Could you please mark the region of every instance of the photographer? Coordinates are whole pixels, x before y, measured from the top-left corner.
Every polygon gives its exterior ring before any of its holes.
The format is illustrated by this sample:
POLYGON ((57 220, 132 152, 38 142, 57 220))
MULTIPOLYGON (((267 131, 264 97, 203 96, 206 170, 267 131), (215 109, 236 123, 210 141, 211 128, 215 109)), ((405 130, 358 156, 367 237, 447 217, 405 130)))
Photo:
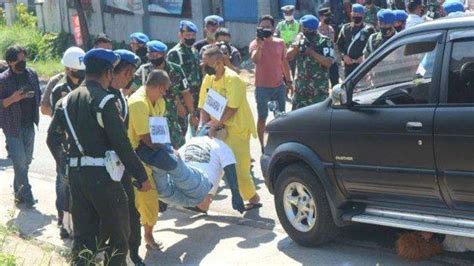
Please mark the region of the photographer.
POLYGON ((26 66, 26 58, 27 54, 25 48, 15 45, 9 47, 5 53, 5 58, 8 64, 9 69, 0 74, 0 126, 5 134, 8 154, 13 163, 14 173, 14 190, 16 203, 23 203, 29 208, 33 207, 35 203, 29 182, 28 173, 29 166, 32 161, 35 134, 34 125, 39 123, 39 109, 41 94, 38 77, 34 71, 26 66))
MULTIPOLYGON (((215 45, 220 49, 223 54, 227 56, 225 59, 225 66, 230 68, 236 72, 240 72, 240 67, 242 60, 241 55, 238 49, 230 44, 231 38, 231 34, 227 28, 220 28, 215 34, 216 41, 215 45)), ((200 52, 200 57, 202 58, 203 53, 209 48, 214 45, 210 44, 203 47, 200 52)))
POLYGON ((295 85, 296 89, 293 99, 293 110, 295 110, 322 101, 327 98, 329 87, 329 77, 328 70, 334 62, 334 53, 332 41, 326 36, 322 35, 318 32, 319 21, 314 15, 306 15, 301 18, 300 22, 302 26, 303 32, 298 35, 293 44, 289 49, 287 53, 287 59, 292 60, 296 57, 297 72, 295 80, 295 85))
POLYGON ((278 101, 280 113, 285 111, 285 104, 287 89, 291 93, 293 92, 292 79, 288 62, 286 58, 286 46, 283 40, 279 38, 273 37, 275 22, 272 16, 266 15, 260 18, 257 30, 257 38, 249 44, 249 53, 253 62, 256 64, 255 76, 256 96, 258 116, 257 129, 260 143, 263 150, 263 139, 268 113, 267 105, 269 101, 278 101))

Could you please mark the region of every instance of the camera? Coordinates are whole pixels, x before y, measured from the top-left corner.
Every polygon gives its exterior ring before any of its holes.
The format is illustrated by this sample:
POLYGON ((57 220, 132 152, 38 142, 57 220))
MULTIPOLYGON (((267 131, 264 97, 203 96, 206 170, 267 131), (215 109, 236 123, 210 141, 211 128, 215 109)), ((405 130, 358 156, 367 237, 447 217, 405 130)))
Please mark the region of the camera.
POLYGON ((229 44, 223 41, 221 41, 216 44, 219 49, 220 49, 222 53, 228 56, 231 56, 231 48, 229 44))
POLYGON ((271 37, 272 35, 273 34, 271 29, 269 29, 261 27, 257 27, 257 38, 258 38, 262 40, 265 38, 271 37))
POLYGON ((307 48, 310 47, 310 42, 303 36, 302 36, 299 41, 298 43, 299 49, 299 53, 304 54, 307 48))

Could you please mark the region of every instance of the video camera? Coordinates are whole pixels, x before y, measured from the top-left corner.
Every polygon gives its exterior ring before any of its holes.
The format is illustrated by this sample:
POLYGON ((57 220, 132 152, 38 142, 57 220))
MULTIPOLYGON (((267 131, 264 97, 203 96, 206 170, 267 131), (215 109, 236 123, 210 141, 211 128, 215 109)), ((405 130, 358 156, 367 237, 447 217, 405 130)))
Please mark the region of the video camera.
POLYGON ((264 40, 266 38, 267 38, 271 37, 273 33, 271 29, 269 29, 261 27, 257 27, 257 38, 264 40))

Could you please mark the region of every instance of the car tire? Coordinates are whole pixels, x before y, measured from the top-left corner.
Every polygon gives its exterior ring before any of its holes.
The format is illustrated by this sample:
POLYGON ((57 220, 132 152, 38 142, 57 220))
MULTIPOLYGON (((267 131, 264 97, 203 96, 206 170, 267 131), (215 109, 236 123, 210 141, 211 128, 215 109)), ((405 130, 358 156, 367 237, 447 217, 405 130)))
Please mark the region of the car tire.
POLYGON ((324 188, 318 178, 313 171, 303 164, 294 164, 284 168, 278 176, 276 183, 274 200, 278 217, 283 227, 290 237, 297 243, 303 246, 311 247, 323 244, 335 238, 339 231, 338 227, 334 223, 324 188))

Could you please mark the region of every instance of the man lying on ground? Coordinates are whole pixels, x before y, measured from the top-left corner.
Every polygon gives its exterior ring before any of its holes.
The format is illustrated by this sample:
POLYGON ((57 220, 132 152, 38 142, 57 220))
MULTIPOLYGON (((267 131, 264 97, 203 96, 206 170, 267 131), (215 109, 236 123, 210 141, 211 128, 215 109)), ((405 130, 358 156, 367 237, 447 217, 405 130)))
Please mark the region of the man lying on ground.
POLYGON ((155 150, 142 142, 136 151, 141 160, 152 168, 157 191, 162 201, 169 204, 195 208, 195 210, 206 213, 217 190, 224 172, 232 194, 232 208, 242 213, 247 210, 239 193, 236 169, 235 165, 236 161, 231 149, 223 142, 227 134, 225 130, 220 129, 216 138, 211 138, 206 135, 193 138, 180 149, 179 153, 174 151, 171 148, 161 147, 155 150))

